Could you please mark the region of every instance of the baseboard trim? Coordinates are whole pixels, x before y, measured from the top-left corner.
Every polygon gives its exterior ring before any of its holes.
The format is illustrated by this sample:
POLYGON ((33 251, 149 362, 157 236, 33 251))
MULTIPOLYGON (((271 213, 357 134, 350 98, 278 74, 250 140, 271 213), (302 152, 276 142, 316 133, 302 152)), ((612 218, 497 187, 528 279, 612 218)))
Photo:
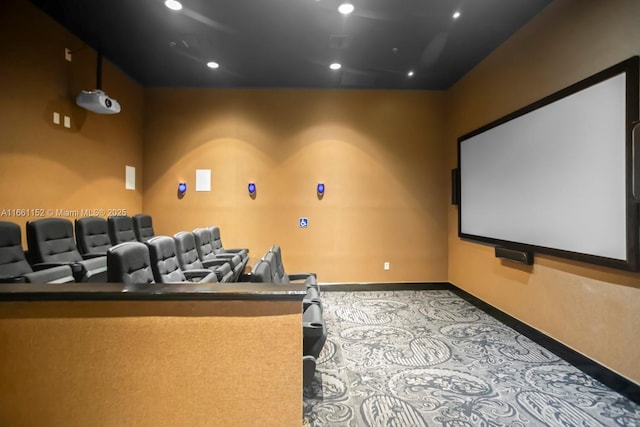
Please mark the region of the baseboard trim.
POLYGON ((453 290, 454 286, 447 282, 393 282, 385 283, 363 282, 356 283, 356 282, 340 282, 336 283, 319 283, 321 290, 330 292, 335 291, 385 291, 418 290, 453 290))
POLYGON ((321 291, 387 291, 418 290, 448 290, 465 300, 484 312, 545 348, 588 375, 634 402, 640 405, 640 385, 615 372, 560 342, 461 289, 449 282, 436 282, 426 283, 412 282, 390 283, 320 283, 321 291))

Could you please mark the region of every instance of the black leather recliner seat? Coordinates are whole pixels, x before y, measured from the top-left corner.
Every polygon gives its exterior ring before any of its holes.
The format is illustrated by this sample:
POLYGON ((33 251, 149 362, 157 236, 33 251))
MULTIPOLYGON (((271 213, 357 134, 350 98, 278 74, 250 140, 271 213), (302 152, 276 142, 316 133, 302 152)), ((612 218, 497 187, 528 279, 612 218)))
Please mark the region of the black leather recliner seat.
MULTIPOLYGON (((277 262, 275 253, 270 251, 265 254, 261 260, 269 264, 271 278, 269 282, 277 284, 286 284, 290 283, 289 280, 283 280, 277 270, 277 262)), ((307 286, 307 295, 303 299, 303 308, 305 311, 312 304, 316 304, 322 311, 322 307, 318 289, 312 286, 307 286)), ((252 275, 252 282, 253 280, 253 273, 252 275)))
POLYGON ((106 219, 98 217, 83 217, 75 220, 75 231, 77 247, 83 258, 88 258, 100 256, 106 256, 107 250, 112 246, 108 231, 108 224, 106 219))
POLYGON ((108 282, 131 284, 155 284, 151 263, 148 246, 140 242, 125 242, 110 248, 107 252, 108 282))
POLYGON ((110 216, 107 220, 110 239, 112 244, 114 245, 125 242, 134 241, 138 241, 134 230, 133 219, 128 216, 110 216))
POLYGON ((209 270, 183 271, 180 267, 177 255, 177 251, 175 242, 173 238, 166 236, 157 236, 148 240, 146 244, 149 248, 149 252, 154 280, 158 283, 182 283, 187 282, 214 283, 218 282, 216 274, 209 270))
POLYGON ((327 328, 319 306, 314 304, 303 312, 303 386, 308 386, 313 381, 318 358, 327 338, 327 328))
POLYGON ((62 265, 44 269, 34 272, 31 266, 26 259, 22 246, 20 227, 16 224, 11 222, 0 221, 0 283, 67 283, 75 281, 72 272, 71 267, 67 265, 62 265))
POLYGON ((216 275, 219 282, 231 282, 233 279, 233 272, 230 265, 227 261, 216 259, 202 262, 199 257, 196 247, 195 238, 192 232, 181 231, 173 236, 176 244, 177 255, 180 267, 183 271, 194 270, 203 270, 207 269, 213 271, 216 275))
POLYGON ((151 238, 155 236, 152 221, 152 216, 145 214, 137 214, 132 217, 133 222, 133 226, 135 234, 137 240, 141 242, 146 242, 151 238))
MULTIPOLYGON (((326 341, 327 335, 327 329, 323 317, 320 303, 306 303, 303 299, 303 306, 307 305, 303 312, 303 386, 308 386, 314 378, 317 361, 320 353, 326 341)), ((260 282, 273 283, 273 279, 277 280, 277 273, 272 273, 270 263, 263 258, 256 263, 251 274, 251 282, 260 282)), ((274 255, 268 252, 265 256, 270 255, 274 255)))
POLYGON ((195 228, 193 232, 196 243, 196 247, 199 257, 202 262, 205 262, 216 259, 220 259, 230 263, 234 276, 232 281, 236 282, 243 272, 246 264, 242 259, 240 255, 234 254, 216 253, 213 244, 212 233, 209 228, 195 228))
POLYGON ((287 274, 283 264, 281 247, 277 245, 272 245, 269 251, 275 255, 276 261, 276 271, 282 283, 288 283, 292 281, 302 281, 306 284, 307 288, 314 287, 319 291, 319 286, 317 281, 317 277, 315 273, 301 273, 287 274))
POLYGON ((105 282, 107 277, 106 257, 102 256, 83 260, 76 247, 73 230, 73 224, 69 220, 62 218, 46 218, 27 222, 26 227, 29 252, 33 262, 33 266, 35 270, 56 266, 67 265, 71 267, 75 280, 81 282, 105 282))

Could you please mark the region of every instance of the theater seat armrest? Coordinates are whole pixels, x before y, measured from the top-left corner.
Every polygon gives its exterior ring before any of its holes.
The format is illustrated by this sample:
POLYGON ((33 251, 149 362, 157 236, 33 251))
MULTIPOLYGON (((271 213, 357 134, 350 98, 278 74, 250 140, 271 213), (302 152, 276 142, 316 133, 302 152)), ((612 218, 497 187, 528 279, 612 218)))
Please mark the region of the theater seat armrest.
POLYGON ((311 277, 316 278, 318 278, 317 277, 316 273, 295 273, 293 274, 287 274, 290 280, 305 280, 311 277))
POLYGON ((214 272, 211 272, 210 274, 204 277, 199 281, 202 283, 219 283, 219 279, 218 281, 217 276, 214 272))
POLYGON ((306 295, 303 300, 305 302, 309 302, 314 303, 321 304, 320 300, 320 296, 318 291, 316 288, 312 287, 308 287, 306 295))
POLYGON ((230 253, 248 255, 249 251, 250 252, 248 248, 232 248, 230 249, 224 248, 224 251, 230 253))
POLYGON ((318 300, 314 299, 304 298, 303 301, 303 311, 307 310, 310 306, 315 305, 322 309, 322 303, 318 300))
POLYGON ((82 258, 85 260, 87 259, 91 259, 100 257, 104 257, 106 256, 106 252, 102 253, 94 253, 82 254, 82 258))
POLYGON ((25 278, 28 283, 70 283, 75 281, 74 278, 71 267, 67 265, 36 271, 32 273, 25 274, 25 278))
POLYGON ((76 281, 87 282, 107 282, 107 267, 106 256, 98 256, 98 257, 86 259, 78 262, 72 266, 73 273, 76 281))
POLYGON ((216 275, 218 282, 225 282, 229 281, 231 275, 232 278, 232 271, 231 267, 229 263, 224 262, 219 265, 212 265, 209 271, 213 271, 216 275))
POLYGON ((211 275, 216 276, 211 270, 201 269, 195 269, 193 270, 187 270, 183 272, 186 278, 191 281, 202 281, 206 278, 204 281, 208 281, 211 279, 207 277, 211 275))
POLYGON ((303 336, 308 337, 312 337, 321 336, 325 327, 325 323, 323 318, 322 311, 317 304, 312 304, 304 310, 303 315, 302 321, 303 325, 303 336))
POLYGON ((323 325, 322 323, 312 322, 304 322, 303 320, 303 336, 306 337, 318 337, 322 335, 323 333, 323 325))
POLYGON ((250 272, 248 273, 242 273, 238 279, 238 282, 251 282, 252 280, 252 273, 250 272))
POLYGON ((232 265, 235 270, 235 267, 243 263, 243 261, 240 255, 228 253, 221 253, 216 255, 217 258, 223 260, 232 264, 232 265))
POLYGON ((229 263, 230 262, 220 259, 218 260, 211 260, 203 261, 202 263, 204 267, 208 268, 212 267, 228 265, 229 263))
POLYGON ((240 259, 239 255, 230 253, 215 253, 216 257, 223 260, 231 260, 235 258, 237 258, 239 261, 240 259))
POLYGON ((316 358, 311 355, 303 355, 303 387, 309 386, 313 381, 314 375, 315 377, 316 365, 317 363, 316 358))
POLYGON ((32 267, 34 271, 38 271, 46 269, 48 269, 61 266, 68 266, 72 263, 58 262, 46 262, 44 263, 37 263, 33 265, 32 266, 32 267))
POLYGON ((26 281, 24 276, 18 276, 16 277, 6 277, 0 278, 0 283, 25 283, 26 281))
POLYGON ((76 263, 81 265, 88 271, 95 270, 99 270, 106 269, 107 264, 106 263, 106 256, 99 256, 95 257, 89 258, 76 263))

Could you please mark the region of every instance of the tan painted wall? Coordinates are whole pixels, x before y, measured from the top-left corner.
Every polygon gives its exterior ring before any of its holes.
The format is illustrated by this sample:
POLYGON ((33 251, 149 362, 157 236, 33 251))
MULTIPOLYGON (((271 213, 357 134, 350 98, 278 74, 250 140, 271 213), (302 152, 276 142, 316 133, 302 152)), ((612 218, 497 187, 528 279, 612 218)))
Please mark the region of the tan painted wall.
MULTIPOLYGON (((540 255, 532 268, 517 267, 494 258, 492 248, 459 240, 457 236, 457 208, 449 207, 449 280, 456 285, 631 379, 640 383, 640 342, 637 337, 640 326, 640 275, 612 270, 540 255)), ((457 137, 640 52, 640 2, 633 0, 560 0, 552 3, 543 12, 469 73, 450 90, 451 114, 449 165, 454 168, 456 161, 457 137)))
POLYGON ((109 116, 92 113, 75 105, 75 96, 83 89, 95 89, 96 52, 87 47, 53 20, 25 0, 5 0, 0 3, 0 99, 0 213, 0 220, 18 222, 21 226, 28 220, 43 216, 68 216, 55 210, 103 210, 105 217, 109 209, 125 209, 133 215, 142 209, 142 163, 143 89, 105 60, 103 64, 103 87, 106 93, 120 102, 123 109, 121 114, 109 116), (136 191, 124 189, 124 165, 136 166, 139 175, 136 191), (53 111, 71 117, 71 128, 53 124, 53 111), (64 59, 64 48, 76 49, 71 64, 64 59))
MULTIPOLYGON (((254 260, 274 242, 283 246, 287 270, 316 270, 322 281, 450 281, 632 379, 640 383, 640 344, 635 338, 640 327, 640 276, 539 255, 533 268, 520 268, 496 261, 490 248, 457 239, 457 209, 448 206, 448 170, 454 166, 457 137, 632 55, 640 53, 640 2, 633 0, 557 0, 446 93, 341 91, 143 90, 105 61, 104 88, 124 106, 119 116, 99 116, 77 108, 72 100, 80 89, 94 87, 95 53, 87 48, 77 51, 71 64, 62 59, 63 48, 79 49, 82 43, 24 0, 0 1, 0 90, 0 209, 126 209, 132 213, 143 210, 153 214, 159 234, 216 223, 221 226, 226 246, 250 246, 254 260), (144 147, 144 201, 140 178, 135 191, 124 191, 124 164, 142 167, 144 147), (195 193, 194 169, 212 168, 213 192, 195 193), (72 130, 51 124, 53 110, 72 117, 72 130), (184 179, 191 187, 183 200, 176 199, 176 184, 184 179), (327 183, 327 194, 320 202, 313 191, 318 180, 327 183), (257 199, 249 199, 245 187, 250 180, 258 184, 257 199), (312 224, 308 230, 298 230, 297 217, 308 216, 312 224), (391 261, 391 271, 382 272, 382 262, 391 261)), ((22 224, 29 218, 2 217, 22 224)))
POLYGON ((199 426, 244 427, 249 426, 300 427, 302 418, 301 306, 299 302, 217 301, 153 302, 46 302, 0 303, 0 426, 84 427, 89 426, 199 426))
POLYGON ((221 227, 225 247, 249 247, 254 261, 274 243, 281 245, 288 272, 315 271, 323 282, 366 281, 444 281, 447 275, 446 226, 447 179, 443 93, 431 92, 301 90, 245 90, 155 89, 146 92, 145 175, 144 211, 153 216, 156 233, 168 234, 214 224, 221 227), (212 169, 212 192, 195 192, 195 169, 212 169), (187 194, 181 200, 177 196, 177 186, 182 180, 188 184, 187 194), (326 194, 321 201, 316 195, 317 182, 326 183, 326 194), (257 198, 250 198, 247 189, 249 181, 257 184, 257 198), (309 217, 309 229, 298 229, 298 217, 309 217), (384 260, 391 263, 390 271, 383 271, 384 260))

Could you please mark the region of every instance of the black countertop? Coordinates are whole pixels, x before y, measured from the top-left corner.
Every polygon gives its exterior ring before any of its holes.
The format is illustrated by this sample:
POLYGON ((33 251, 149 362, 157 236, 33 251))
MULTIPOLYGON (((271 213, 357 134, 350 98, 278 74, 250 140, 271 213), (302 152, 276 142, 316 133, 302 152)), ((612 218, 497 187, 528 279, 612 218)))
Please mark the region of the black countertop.
POLYGON ((19 284, 0 284, 0 301, 145 301, 224 300, 291 301, 301 301, 306 294, 306 288, 304 284, 296 284, 280 285, 260 283, 227 283, 205 284, 194 283, 168 284, 139 284, 131 285, 119 283, 79 283, 57 284, 19 284))

